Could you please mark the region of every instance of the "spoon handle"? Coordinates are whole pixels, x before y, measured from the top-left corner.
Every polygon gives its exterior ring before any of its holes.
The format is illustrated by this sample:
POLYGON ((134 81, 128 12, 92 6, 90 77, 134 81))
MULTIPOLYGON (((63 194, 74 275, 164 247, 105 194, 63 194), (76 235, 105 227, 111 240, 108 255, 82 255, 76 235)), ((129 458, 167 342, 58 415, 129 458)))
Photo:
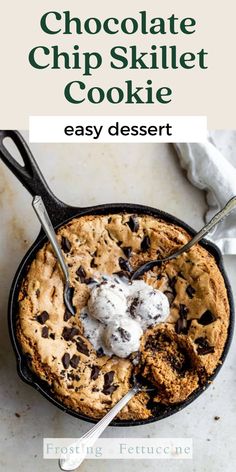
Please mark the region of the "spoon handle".
POLYGON ((160 263, 169 261, 174 259, 179 256, 183 253, 188 251, 191 247, 201 240, 205 235, 209 233, 209 231, 223 220, 236 206, 236 196, 235 196, 229 200, 223 209, 218 212, 190 241, 179 249, 173 253, 166 257, 147 262, 134 271, 130 280, 134 280, 141 276, 146 272, 153 269, 154 267, 159 265, 160 263))
POLYGON ((215 215, 213 217, 187 244, 182 247, 172 255, 171 255, 165 259, 169 260, 176 257, 184 252, 188 251, 189 249, 199 241, 206 235, 230 213, 236 206, 236 196, 234 196, 234 197, 230 199, 222 210, 221 210, 215 215))
POLYGON ((69 454, 65 457, 62 456, 59 461, 60 468, 64 471, 69 471, 77 469, 82 463, 86 456, 86 449, 93 446, 96 441, 101 435, 110 423, 114 418, 120 411, 130 400, 137 392, 138 390, 134 387, 125 394, 116 404, 99 422, 80 438, 72 444, 70 445, 69 449, 78 450, 82 449, 79 454, 69 454))
POLYGON ((60 247, 53 227, 45 206, 41 197, 37 195, 33 198, 32 205, 37 216, 52 246, 56 256, 57 257, 63 273, 65 278, 66 282, 69 282, 69 275, 68 268, 66 264, 60 247))

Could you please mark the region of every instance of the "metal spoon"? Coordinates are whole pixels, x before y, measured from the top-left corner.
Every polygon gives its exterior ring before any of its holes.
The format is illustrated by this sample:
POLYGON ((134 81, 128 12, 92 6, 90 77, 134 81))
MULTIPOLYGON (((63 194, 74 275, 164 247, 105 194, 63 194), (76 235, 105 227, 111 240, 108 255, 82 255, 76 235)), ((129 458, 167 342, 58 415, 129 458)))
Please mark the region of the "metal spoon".
POLYGON ((232 197, 234 198, 230 199, 223 209, 216 214, 210 221, 210 222, 205 225, 190 241, 175 252, 163 258, 150 261, 144 264, 137 269, 131 276, 131 280, 134 280, 141 276, 146 272, 161 264, 161 263, 169 261, 176 258, 183 253, 188 251, 191 247, 201 240, 205 235, 209 233, 209 231, 224 219, 236 206, 236 197, 232 197))
POLYGON ((142 387, 137 382, 117 403, 99 422, 80 438, 77 439, 74 443, 69 446, 68 450, 81 450, 80 454, 69 454, 65 455, 63 454, 59 460, 59 465, 62 471, 69 471, 77 469, 79 467, 86 457, 86 450, 94 445, 94 444, 114 418, 128 402, 132 399, 134 395, 143 390, 147 391, 154 390, 151 388, 147 389, 146 387, 142 387))
POLYGON ((53 227, 46 209, 43 202, 42 198, 39 196, 35 196, 32 201, 32 205, 39 220, 51 244, 55 254, 57 258, 63 273, 65 281, 64 288, 64 302, 69 312, 73 315, 75 314, 75 310, 72 304, 72 288, 70 284, 69 273, 67 265, 60 247, 53 227))

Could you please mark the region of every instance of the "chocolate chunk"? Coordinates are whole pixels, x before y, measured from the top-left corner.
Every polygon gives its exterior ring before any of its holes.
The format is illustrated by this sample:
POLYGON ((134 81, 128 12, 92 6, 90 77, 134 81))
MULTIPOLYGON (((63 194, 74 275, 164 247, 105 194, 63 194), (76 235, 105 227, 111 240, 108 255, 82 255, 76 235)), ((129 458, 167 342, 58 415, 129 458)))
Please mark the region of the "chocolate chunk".
POLYGON ((40 291, 38 288, 35 293, 37 298, 40 296, 40 291))
MULTIPOLYGON (((86 273, 83 267, 81 266, 77 269, 76 273, 79 278, 80 282, 88 285, 92 283, 96 283, 96 280, 90 277, 86 277, 86 273)), ((91 262, 91 267, 97 267, 97 265, 92 265, 92 263, 91 262)))
POLYGON ((101 347, 96 351, 97 357, 101 357, 104 356, 104 352, 102 347, 101 347))
POLYGON ((190 299, 191 298, 192 300, 194 293, 195 295, 196 290, 190 285, 188 285, 186 289, 186 292, 190 299))
POLYGON ((63 249, 64 253, 69 253, 71 249, 71 244, 69 240, 64 236, 62 236, 61 243, 62 251, 63 249))
POLYGON ((177 277, 175 276, 171 278, 168 275, 168 281, 169 289, 164 292, 164 293, 167 297, 169 301, 170 307, 173 302, 176 296, 176 291, 175 286, 177 279, 177 277))
POLYGON ((92 259, 90 264, 91 268, 94 268, 98 267, 96 263, 95 262, 95 258, 92 259))
POLYGON ((167 289, 164 293, 168 299, 170 306, 171 306, 175 298, 175 296, 173 292, 168 290, 167 289))
POLYGON ((161 274, 159 274, 156 276, 156 280, 161 280, 163 278, 163 274, 159 273, 161 274))
POLYGON ((78 351, 87 356, 89 356, 89 352, 88 348, 86 344, 82 338, 78 337, 76 344, 77 348, 78 351))
POLYGON ((85 278, 84 281, 85 284, 89 285, 93 283, 96 283, 96 280, 90 277, 89 278, 85 278))
POLYGON ((176 323, 175 326, 175 330, 177 334, 187 334, 188 330, 188 323, 186 318, 179 318, 176 323))
POLYGON ((114 385, 110 385, 108 386, 104 386, 103 390, 102 391, 105 395, 109 395, 113 393, 118 387, 114 385))
POLYGON ((106 386, 111 384, 114 378, 115 371, 114 373, 114 371, 111 371, 107 372, 104 376, 104 385, 106 385, 106 386))
POLYGON ((74 354, 71 359, 70 362, 71 367, 73 368, 77 368, 79 363, 80 358, 78 358, 80 357, 74 354))
POLYGON ((199 355, 204 355, 212 353, 214 353, 214 346, 210 346, 206 338, 200 337, 196 339, 195 342, 198 346, 197 351, 199 355))
POLYGON ((196 344, 203 345, 206 343, 208 346, 208 343, 206 339, 207 338, 200 337, 198 338, 196 338, 195 341, 196 344))
POLYGON ((42 333, 41 333, 43 338, 48 338, 49 330, 47 326, 44 326, 42 329, 42 333))
POLYGON ((123 342, 130 341, 131 337, 131 334, 123 328, 122 327, 118 327, 117 331, 120 333, 121 338, 123 342))
POLYGON ((175 276, 171 278, 169 276, 168 280, 169 286, 173 292, 175 296, 176 294, 175 286, 177 279, 177 277, 175 276))
POLYGON ((53 340, 55 340, 55 333, 50 333, 50 338, 53 340))
POLYGON ((122 249, 124 253, 127 258, 130 258, 132 252, 132 248, 128 246, 129 247, 122 247, 122 249))
POLYGON ((79 278, 81 283, 84 283, 84 281, 86 277, 86 273, 83 267, 81 266, 77 269, 76 274, 79 278))
POLYGON ((130 218, 128 222, 129 223, 127 223, 130 228, 132 232, 137 232, 139 228, 139 223, 137 218, 136 215, 130 216, 130 218))
POLYGON ((70 361, 70 357, 69 353, 65 353, 62 358, 62 363, 65 369, 67 369, 69 367, 70 361))
POLYGON ((69 310, 66 309, 64 315, 64 320, 65 322, 69 320, 70 319, 72 315, 70 311, 69 313, 69 310))
POLYGON ((188 310, 188 309, 184 304, 180 304, 179 307, 179 313, 181 318, 183 319, 187 318, 188 310))
POLYGON ((207 310, 201 315, 200 319, 197 320, 199 324, 206 326, 206 325, 210 324, 216 320, 217 319, 215 315, 209 310, 207 310))
POLYGON ((104 383, 103 392, 106 396, 107 395, 111 394, 116 390, 117 386, 113 385, 112 384, 114 377, 115 372, 113 371, 108 371, 104 376, 104 383))
POLYGON ((98 366, 94 365, 93 364, 91 371, 91 378, 92 380, 96 380, 98 377, 100 370, 98 366))
POLYGON ((49 318, 49 315, 47 311, 43 311, 40 315, 36 316, 38 317, 36 318, 39 323, 43 325, 49 318))
POLYGON ((214 346, 209 346, 207 347, 199 347, 197 350, 198 354, 201 355, 206 355, 212 353, 214 353, 214 346))
POLYGON ((139 298, 137 297, 135 297, 132 302, 130 306, 130 309, 129 310, 132 317, 135 318, 135 312, 139 302, 139 298))
POLYGON ((147 234, 143 239, 141 243, 141 251, 144 252, 146 251, 150 248, 151 242, 150 238, 147 234))
POLYGON ((129 262, 123 258, 121 256, 119 259, 119 264, 121 269, 126 272, 131 272, 131 268, 129 262))
POLYGON ((62 335, 65 340, 68 341, 72 340, 78 333, 79 335, 79 330, 77 328, 73 327, 72 328, 64 327, 63 330, 62 335))

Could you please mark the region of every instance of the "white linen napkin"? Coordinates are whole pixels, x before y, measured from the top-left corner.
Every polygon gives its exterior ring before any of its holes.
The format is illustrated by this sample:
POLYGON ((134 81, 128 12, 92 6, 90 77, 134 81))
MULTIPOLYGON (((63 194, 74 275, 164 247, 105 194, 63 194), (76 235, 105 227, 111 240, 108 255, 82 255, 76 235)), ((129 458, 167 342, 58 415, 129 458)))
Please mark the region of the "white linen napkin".
MULTIPOLYGON (((175 143, 174 146, 177 152, 182 168, 186 170, 188 179, 192 184, 201 189, 206 191, 206 197, 209 208, 205 216, 206 222, 210 220, 227 202, 231 198, 236 195, 236 169, 224 156, 217 148, 214 144, 211 138, 203 143, 175 143)), ((213 241, 220 249, 223 254, 236 254, 236 212, 234 211, 219 224, 212 232, 207 235, 207 238, 213 241)))

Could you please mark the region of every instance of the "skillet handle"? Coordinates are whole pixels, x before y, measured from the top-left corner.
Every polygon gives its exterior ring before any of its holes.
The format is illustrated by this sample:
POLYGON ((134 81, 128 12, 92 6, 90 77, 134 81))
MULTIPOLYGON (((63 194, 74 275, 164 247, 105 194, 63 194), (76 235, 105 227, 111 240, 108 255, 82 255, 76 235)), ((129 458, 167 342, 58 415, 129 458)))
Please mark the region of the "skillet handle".
POLYGON ((19 132, 14 130, 0 130, 0 158, 30 193, 33 197, 39 194, 42 198, 52 221, 55 226, 62 221, 65 211, 68 207, 62 202, 54 196, 47 184, 25 140, 19 132), (10 138, 17 148, 24 162, 24 166, 18 163, 17 161, 4 145, 4 138, 10 138))

